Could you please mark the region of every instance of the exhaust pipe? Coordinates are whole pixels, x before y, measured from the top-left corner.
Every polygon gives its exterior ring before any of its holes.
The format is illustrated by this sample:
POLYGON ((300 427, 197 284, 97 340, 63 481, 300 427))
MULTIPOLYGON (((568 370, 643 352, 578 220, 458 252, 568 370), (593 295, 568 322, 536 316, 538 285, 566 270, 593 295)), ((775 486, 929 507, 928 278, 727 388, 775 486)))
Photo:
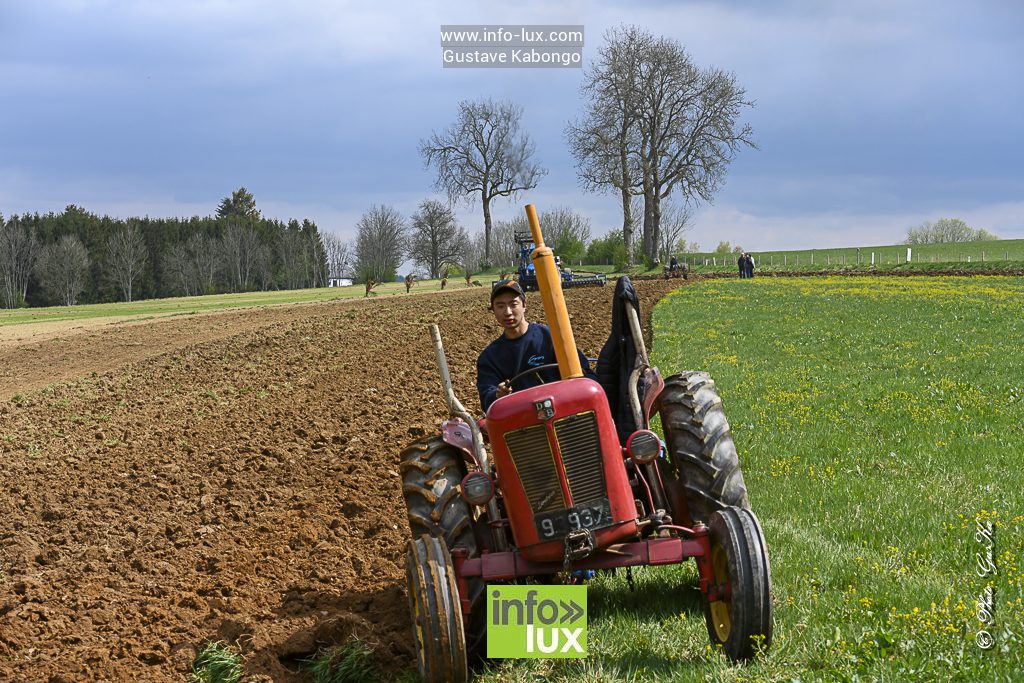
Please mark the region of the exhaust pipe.
POLYGON ((561 379, 579 378, 584 376, 577 352, 569 316, 562 291, 560 275, 551 248, 545 245, 535 208, 529 203, 525 208, 536 249, 530 254, 534 265, 544 309, 550 330, 560 373, 561 379))

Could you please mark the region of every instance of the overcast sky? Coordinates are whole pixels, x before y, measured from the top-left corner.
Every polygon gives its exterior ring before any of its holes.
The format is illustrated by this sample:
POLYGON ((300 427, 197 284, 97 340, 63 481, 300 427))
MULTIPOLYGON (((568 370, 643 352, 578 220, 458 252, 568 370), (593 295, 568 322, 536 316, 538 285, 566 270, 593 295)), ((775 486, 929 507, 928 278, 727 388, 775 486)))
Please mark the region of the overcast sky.
MULTIPOLYGON (((713 205, 700 207, 691 237, 710 250, 722 239, 752 250, 884 244, 902 240, 908 226, 953 215, 1007 238, 1024 238, 1024 3, 1014 0, 682 2, 386 2, 213 0, 20 2, 0 0, 0 213, 59 212, 71 202, 93 212, 121 217, 211 215, 220 199, 244 184, 268 218, 313 218, 322 229, 351 237, 358 217, 374 203, 390 203, 408 216, 422 199, 437 194, 417 152, 417 141, 453 122, 461 99, 485 97, 516 100, 548 174, 534 191, 494 207, 497 218, 508 218, 528 201, 543 208, 565 204, 589 216, 595 237, 621 224, 617 197, 580 191, 562 131, 580 108, 580 69, 441 69, 440 24, 581 24, 585 30, 584 64, 591 62, 607 28, 630 22, 679 41, 698 63, 732 71, 757 106, 745 113, 759 148, 741 151, 713 205)), ((483 228, 479 204, 459 207, 460 219, 472 232, 483 228)))

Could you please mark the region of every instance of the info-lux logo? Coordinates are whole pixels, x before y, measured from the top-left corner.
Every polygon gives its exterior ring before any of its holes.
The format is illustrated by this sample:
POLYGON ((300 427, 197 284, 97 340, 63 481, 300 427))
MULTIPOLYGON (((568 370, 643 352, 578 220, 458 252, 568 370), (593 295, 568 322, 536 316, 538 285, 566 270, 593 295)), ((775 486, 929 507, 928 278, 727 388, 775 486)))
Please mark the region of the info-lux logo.
POLYGON ((582 658, 587 656, 587 603, 586 586, 541 586, 488 585, 487 590, 487 657, 492 658, 582 658))

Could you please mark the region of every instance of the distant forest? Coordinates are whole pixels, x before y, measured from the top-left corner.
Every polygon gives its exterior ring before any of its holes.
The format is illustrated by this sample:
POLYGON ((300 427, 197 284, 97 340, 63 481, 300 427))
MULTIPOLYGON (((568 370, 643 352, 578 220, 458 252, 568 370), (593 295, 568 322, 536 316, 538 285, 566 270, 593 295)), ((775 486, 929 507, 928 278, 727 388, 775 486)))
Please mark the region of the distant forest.
POLYGON ((0 221, 0 304, 7 308, 26 306, 68 305, 257 290, 308 288, 326 286, 328 273, 324 243, 315 223, 309 220, 283 222, 262 218, 251 195, 243 186, 221 201, 214 216, 187 218, 103 218, 71 204, 61 213, 13 215, 0 221))

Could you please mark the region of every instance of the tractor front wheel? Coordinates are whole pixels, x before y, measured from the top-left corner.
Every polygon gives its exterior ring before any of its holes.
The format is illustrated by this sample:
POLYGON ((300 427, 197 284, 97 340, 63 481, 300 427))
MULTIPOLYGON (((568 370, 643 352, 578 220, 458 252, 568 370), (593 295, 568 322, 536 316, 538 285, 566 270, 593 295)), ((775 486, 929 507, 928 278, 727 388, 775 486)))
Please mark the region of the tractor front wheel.
POLYGON ((720 647, 731 661, 743 661, 769 649, 772 637, 772 611, 770 569, 766 544, 759 522, 751 510, 727 507, 712 514, 709 523, 711 542, 711 563, 715 580, 715 600, 705 599, 705 619, 711 643, 720 647))
POLYGON ((468 666, 460 603, 453 564, 447 547, 443 539, 425 534, 408 542, 406 554, 406 566, 414 646, 421 679, 426 683, 462 683, 468 680, 468 666))
MULTIPOLYGON (((473 530, 474 521, 470 505, 460 496, 460 486, 465 470, 462 453, 438 436, 430 436, 416 441, 402 451, 400 466, 409 524, 414 539, 424 534, 444 539, 447 548, 466 548, 469 559, 477 556, 477 545, 473 530)), ((468 595, 462 597, 470 602, 470 615, 465 627, 465 637, 471 659, 476 660, 484 656, 486 637, 486 609, 485 598, 486 584, 480 576, 467 579, 468 595)))
POLYGON ((673 518, 683 521, 707 521, 713 512, 727 506, 749 508, 749 500, 731 431, 715 383, 707 373, 691 371, 668 377, 659 399, 659 411, 666 444, 673 471, 669 473, 668 482, 670 499, 682 497, 686 510, 673 509, 673 518), (686 520, 682 512, 688 512, 690 519, 686 520))

